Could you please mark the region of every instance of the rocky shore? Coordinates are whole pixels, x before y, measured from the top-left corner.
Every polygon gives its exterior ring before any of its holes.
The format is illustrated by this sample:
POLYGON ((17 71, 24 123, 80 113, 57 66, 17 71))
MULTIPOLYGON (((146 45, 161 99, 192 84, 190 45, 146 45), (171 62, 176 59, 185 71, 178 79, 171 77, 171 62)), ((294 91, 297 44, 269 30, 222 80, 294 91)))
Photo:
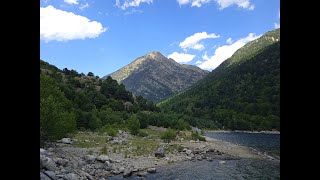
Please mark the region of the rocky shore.
MULTIPOLYGON (((47 180, 66 180, 87 179, 91 180, 95 179, 99 180, 108 179, 109 176, 122 175, 123 177, 136 176, 144 177, 149 173, 157 173, 157 166, 164 166, 169 163, 178 163, 182 161, 211 161, 218 158, 222 163, 226 160, 245 158, 267 158, 248 148, 219 140, 206 137, 206 142, 190 140, 184 140, 181 138, 169 143, 163 143, 160 139, 156 140, 157 144, 151 153, 138 155, 122 150, 126 148, 129 151, 135 151, 133 142, 137 139, 122 131, 110 141, 110 137, 107 138, 106 146, 118 147, 118 149, 111 151, 101 151, 100 146, 87 148, 83 147, 76 147, 77 142, 82 141, 87 144, 90 140, 81 140, 69 138, 65 138, 56 143, 50 145, 44 149, 40 148, 40 179, 47 180)), ((93 138, 96 134, 90 134, 93 138)), ((148 138, 142 139, 148 142, 148 138)), ((141 148, 148 148, 146 146, 141 148)))

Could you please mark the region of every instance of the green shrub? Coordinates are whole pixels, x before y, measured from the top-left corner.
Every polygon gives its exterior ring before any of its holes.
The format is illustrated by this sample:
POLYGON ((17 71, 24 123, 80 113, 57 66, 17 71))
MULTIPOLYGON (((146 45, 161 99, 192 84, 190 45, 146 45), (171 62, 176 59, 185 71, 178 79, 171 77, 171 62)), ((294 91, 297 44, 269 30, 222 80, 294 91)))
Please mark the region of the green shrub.
POLYGON ((138 119, 137 118, 136 114, 133 114, 133 116, 132 114, 128 120, 128 129, 129 129, 131 134, 133 135, 137 135, 139 133, 140 127, 140 123, 138 119))
POLYGON ((171 129, 167 129, 163 134, 161 137, 161 139, 165 140, 163 141, 169 143, 170 141, 175 139, 176 137, 176 132, 175 131, 171 129))
POLYGON ((139 130, 141 131, 138 132, 138 136, 143 137, 149 136, 148 135, 148 133, 144 131, 139 130))
POLYGON ((104 133, 105 132, 110 136, 115 137, 117 135, 118 131, 109 125, 107 125, 103 127, 101 131, 104 133))
POLYGON ((192 132, 191 136, 193 140, 206 141, 205 137, 204 137, 198 134, 200 133, 197 132, 192 132))

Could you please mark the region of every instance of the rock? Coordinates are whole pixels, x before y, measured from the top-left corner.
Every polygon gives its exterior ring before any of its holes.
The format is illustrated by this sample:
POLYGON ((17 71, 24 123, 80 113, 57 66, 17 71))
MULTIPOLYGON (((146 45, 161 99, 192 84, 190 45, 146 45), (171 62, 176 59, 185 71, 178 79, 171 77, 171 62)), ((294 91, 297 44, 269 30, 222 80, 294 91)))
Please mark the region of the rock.
POLYGON ((72 173, 71 173, 64 175, 63 179, 68 180, 77 180, 81 178, 76 174, 72 173))
POLYGON ((40 160, 42 160, 42 164, 44 168, 50 171, 55 171, 59 169, 57 168, 55 162, 50 158, 46 157, 42 158, 40 156, 40 160))
POLYGON ((65 167, 67 166, 68 162, 66 159, 58 158, 57 157, 57 162, 56 160, 57 165, 65 167))
POLYGON ((133 172, 132 173, 132 169, 125 169, 123 175, 123 177, 130 177, 131 176, 133 172))
POLYGON ((194 140, 190 140, 190 143, 195 143, 195 141, 194 140))
POLYGON ((119 172, 121 173, 125 171, 125 168, 123 167, 119 167, 119 172))
POLYGON ((86 155, 84 158, 86 162, 91 163, 93 163, 95 160, 96 159, 95 156, 91 155, 86 155))
POLYGON ((57 178, 55 173, 51 171, 45 171, 44 174, 53 179, 56 180, 57 178))
POLYGON ((40 180, 51 180, 51 178, 50 178, 42 172, 40 172, 40 180))
POLYGON ((156 173, 156 168, 148 168, 147 171, 149 173, 156 173))
POLYGON ((111 159, 106 155, 100 155, 95 159, 102 162, 108 161, 111 159))
POLYGON ((226 162, 224 161, 219 161, 220 164, 224 164, 226 162))
POLYGON ((91 142, 88 140, 84 140, 84 142, 91 142))
POLYGON ((72 144, 73 143, 71 138, 63 138, 59 141, 66 144, 72 144))
POLYGON ((159 147, 155 153, 155 157, 165 157, 165 152, 163 147, 159 147))
POLYGON ((190 150, 186 150, 186 154, 189 155, 193 152, 190 150))
POLYGON ((45 152, 47 151, 41 148, 40 149, 40 154, 44 155, 48 154, 45 152))
POLYGON ((78 142, 78 139, 72 139, 73 142, 78 142))
POLYGON ((137 176, 141 177, 145 177, 147 174, 147 172, 139 172, 138 171, 137 176))

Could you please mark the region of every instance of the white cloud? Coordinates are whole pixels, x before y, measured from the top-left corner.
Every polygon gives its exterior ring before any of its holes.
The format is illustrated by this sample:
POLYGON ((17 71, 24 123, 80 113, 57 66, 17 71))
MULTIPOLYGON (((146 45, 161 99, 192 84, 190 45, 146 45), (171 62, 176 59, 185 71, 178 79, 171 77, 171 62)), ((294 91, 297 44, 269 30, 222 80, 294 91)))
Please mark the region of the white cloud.
POLYGON ((172 58, 174 60, 179 63, 190 62, 195 56, 195 55, 183 53, 179 53, 175 52, 173 53, 169 55, 168 54, 168 58, 172 58))
POLYGON ((280 28, 280 23, 278 24, 279 23, 274 23, 274 28, 276 29, 280 28))
POLYGON ((185 38, 185 40, 179 44, 179 47, 183 48, 184 50, 189 49, 201 50, 205 47, 199 42, 202 40, 210 38, 216 38, 221 37, 218 35, 213 34, 215 33, 210 34, 207 34, 207 32, 203 32, 199 33, 196 33, 193 35, 189 37, 185 38))
POLYGON ((229 44, 232 44, 233 42, 231 38, 228 38, 226 42, 229 44))
POLYGON ((86 4, 84 4, 78 8, 81 10, 82 10, 89 7, 89 5, 86 1, 86 4))
POLYGON ((180 6, 182 5, 186 5, 190 3, 191 3, 191 7, 197 6, 195 7, 201 7, 203 4, 208 3, 212 0, 177 0, 177 1, 180 6))
POLYGON ((214 69, 219 66, 222 62, 232 56, 238 49, 242 47, 247 43, 260 37, 261 35, 257 36, 253 33, 250 33, 247 37, 242 38, 230 45, 226 45, 218 47, 215 51, 213 56, 210 57, 205 53, 202 57, 204 61, 201 64, 197 64, 197 66, 203 69, 210 70, 214 69))
POLYGON ((73 13, 64 11, 57 9, 50 5, 44 8, 40 7, 40 39, 46 41, 46 42, 54 40, 59 41, 65 41, 78 39, 93 38, 97 37, 102 33, 106 31, 106 27, 105 29, 100 22, 95 21, 91 21, 87 18, 73 13))
POLYGON ((77 3, 78 0, 64 0, 65 3, 70 4, 78 4, 78 1, 77 3))
POLYGON ((153 3, 153 0, 124 0, 126 1, 122 4, 124 5, 120 5, 120 0, 116 0, 116 6, 117 6, 123 10, 124 10, 130 7, 139 7, 140 5, 140 3, 146 3, 148 4, 153 3))
POLYGON ((221 7, 219 7, 221 10, 228 7, 232 5, 237 5, 239 7, 250 10, 252 10, 256 7, 249 1, 251 0, 215 0, 218 4, 221 7))
POLYGON ((203 61, 199 61, 199 60, 195 62, 196 65, 199 64, 203 63, 201 62, 203 61))

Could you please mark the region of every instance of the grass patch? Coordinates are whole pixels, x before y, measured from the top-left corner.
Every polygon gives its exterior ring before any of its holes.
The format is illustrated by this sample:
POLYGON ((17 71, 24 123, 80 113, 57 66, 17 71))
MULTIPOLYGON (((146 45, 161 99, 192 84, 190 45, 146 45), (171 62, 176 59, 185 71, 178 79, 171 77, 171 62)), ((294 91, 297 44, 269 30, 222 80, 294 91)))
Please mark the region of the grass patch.
POLYGON ((170 145, 166 146, 165 151, 166 149, 166 153, 173 153, 175 151, 181 152, 183 149, 183 147, 179 144, 168 144, 170 145))
POLYGON ((76 147, 85 148, 89 148, 103 146, 106 142, 106 137, 102 135, 95 134, 88 132, 84 132, 82 133, 78 133, 74 134, 73 138, 78 140, 78 142, 76 142, 73 144, 72 145, 76 147), (87 142, 85 141, 86 139, 87 141, 87 142))
POLYGON ((138 156, 145 155, 153 154, 155 150, 156 150, 158 146, 158 142, 157 142, 153 140, 138 138, 134 138, 136 139, 131 139, 130 141, 132 144, 133 150, 132 148, 132 153, 134 156, 138 156))

